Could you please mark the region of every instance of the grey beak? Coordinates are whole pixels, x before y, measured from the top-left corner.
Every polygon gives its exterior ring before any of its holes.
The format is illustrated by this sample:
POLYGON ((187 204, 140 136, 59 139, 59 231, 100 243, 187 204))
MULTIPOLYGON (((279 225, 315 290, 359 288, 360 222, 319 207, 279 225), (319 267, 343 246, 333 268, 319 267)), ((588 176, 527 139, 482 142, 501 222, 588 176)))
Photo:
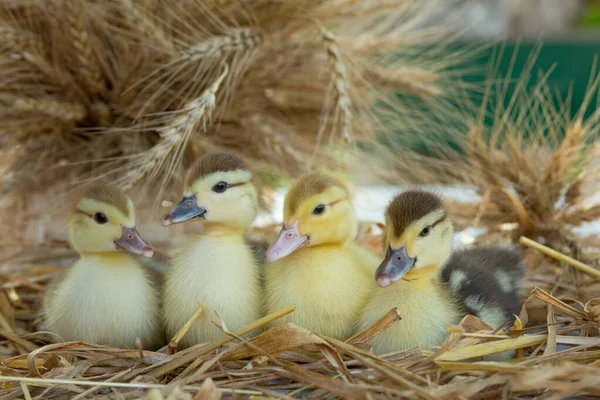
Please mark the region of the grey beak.
POLYGON ((161 218, 161 222, 164 227, 172 224, 186 221, 195 218, 203 218, 207 210, 198 206, 197 202, 196 195, 185 197, 168 213, 161 218))
POLYGON ((377 282, 381 287, 385 287, 402 278, 410 269, 415 264, 415 259, 408 256, 406 251, 406 247, 404 245, 395 251, 389 247, 385 258, 376 270, 375 277, 377 282))
POLYGON ((152 257, 153 253, 153 249, 141 236, 135 227, 130 228, 122 227, 122 237, 115 241, 117 247, 135 254, 140 254, 147 257, 152 257))

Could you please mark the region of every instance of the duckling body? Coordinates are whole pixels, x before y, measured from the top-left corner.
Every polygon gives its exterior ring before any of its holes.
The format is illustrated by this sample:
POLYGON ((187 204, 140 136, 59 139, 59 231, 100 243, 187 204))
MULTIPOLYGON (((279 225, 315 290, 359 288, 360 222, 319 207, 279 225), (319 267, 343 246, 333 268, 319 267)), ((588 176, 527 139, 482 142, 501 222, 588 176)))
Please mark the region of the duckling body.
POLYGON ((291 322, 315 332, 341 340, 345 340, 354 333, 359 312, 374 285, 372 276, 378 261, 375 256, 355 245, 352 240, 356 231, 356 223, 347 188, 340 180, 320 173, 313 173, 301 177, 286 195, 284 210, 284 226, 278 239, 272 244, 267 252, 267 261, 265 276, 266 312, 274 312, 289 304, 296 304, 295 312, 277 320, 271 325, 276 325, 291 322))
POLYGON ((377 354, 383 354, 421 346, 442 344, 447 335, 447 328, 460 322, 465 313, 460 302, 443 282, 438 279, 438 271, 434 268, 429 268, 419 274, 412 274, 409 282, 401 280, 390 286, 376 289, 376 293, 365 306, 359 325, 363 329, 375 322, 386 312, 395 307, 402 319, 393 326, 380 333, 371 341, 372 351, 377 354))
POLYGON ((183 246, 175 251, 172 263, 167 273, 163 298, 163 314, 168 336, 172 338, 185 324, 199 308, 203 307, 203 313, 179 343, 181 348, 213 340, 226 334, 212 323, 220 324, 221 318, 231 332, 260 318, 262 312, 260 278, 260 272, 253 253, 245 239, 246 231, 254 219, 258 208, 256 190, 252 182, 252 175, 243 161, 231 154, 213 153, 201 158, 188 172, 183 200, 169 213, 163 217, 163 226, 195 219, 204 226, 203 232, 190 238, 183 246))
MULTIPOLYGON (((469 313, 476 316, 494 328, 512 320, 519 311, 524 275, 522 258, 513 250, 493 247, 473 249, 452 253, 452 238, 453 228, 440 199, 435 194, 424 191, 408 191, 396 196, 386 211, 386 257, 377 269, 376 279, 380 287, 374 290, 363 311, 358 328, 363 329, 375 321, 391 308, 397 308, 402 319, 395 325, 373 338, 370 343, 374 352, 378 354, 400 351, 418 346, 439 345, 446 339, 448 327, 458 324, 463 317, 469 313)), ((492 358, 505 359, 511 354, 505 353, 492 358)))
POLYGON ((356 323, 357 313, 372 288, 371 279, 373 271, 368 275, 361 262, 365 255, 345 245, 324 245, 316 247, 306 247, 268 266, 266 273, 267 308, 270 313, 291 304, 296 304, 296 311, 280 319, 275 324, 291 322, 310 330, 335 338, 346 338, 352 335, 356 323))
POLYGON ((260 318, 261 309, 260 300, 259 270, 254 260, 252 252, 241 235, 225 235, 221 236, 201 235, 193 238, 176 253, 166 281, 165 294, 165 320, 169 334, 174 334, 181 328, 201 305, 204 309, 203 313, 180 343, 183 348, 197 343, 214 340, 224 334, 212 322, 221 323, 215 312, 224 320, 229 330, 233 331, 260 318))
POLYGON ((159 320, 159 299, 157 291, 151 284, 150 277, 135 258, 127 254, 109 254, 86 255, 76 262, 54 286, 53 291, 48 299, 44 312, 48 328, 66 341, 83 340, 87 342, 111 345, 110 346, 136 348, 135 338, 140 338, 145 347, 152 348, 159 346, 162 339, 159 320))
POLYGON ((148 257, 152 256, 153 250, 140 236, 135 228, 133 204, 129 198, 117 188, 110 186, 95 186, 87 189, 75 203, 69 214, 69 235, 72 246, 79 252, 80 258, 61 276, 53 282, 44 298, 42 312, 44 319, 44 328, 60 336, 63 340, 74 341, 80 340, 85 342, 132 348, 136 348, 136 338, 140 339, 145 348, 153 349, 162 345, 163 333, 160 318, 159 290, 160 284, 156 275, 149 274, 138 259, 131 253, 144 255, 148 257), (118 250, 125 250, 131 252, 127 253, 118 250))

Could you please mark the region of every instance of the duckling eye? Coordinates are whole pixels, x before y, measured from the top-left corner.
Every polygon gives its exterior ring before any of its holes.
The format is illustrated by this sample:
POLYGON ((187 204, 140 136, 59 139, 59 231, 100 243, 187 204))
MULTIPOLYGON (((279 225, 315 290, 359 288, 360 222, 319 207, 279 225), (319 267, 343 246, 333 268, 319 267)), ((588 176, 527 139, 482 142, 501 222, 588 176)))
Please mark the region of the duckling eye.
POLYGON ((431 228, 430 226, 426 226, 419 234, 419 236, 424 237, 426 237, 430 232, 431 228))
POLYGON ((212 190, 217 193, 222 193, 227 189, 228 185, 226 182, 220 181, 222 182, 219 182, 213 186, 212 190))
POLYGON ((314 216, 315 215, 319 215, 322 214, 325 210, 325 206, 321 204, 317 205, 313 211, 314 216))
POLYGON ((104 213, 99 212, 94 215, 94 220, 99 224, 104 224, 108 222, 108 219, 104 213))

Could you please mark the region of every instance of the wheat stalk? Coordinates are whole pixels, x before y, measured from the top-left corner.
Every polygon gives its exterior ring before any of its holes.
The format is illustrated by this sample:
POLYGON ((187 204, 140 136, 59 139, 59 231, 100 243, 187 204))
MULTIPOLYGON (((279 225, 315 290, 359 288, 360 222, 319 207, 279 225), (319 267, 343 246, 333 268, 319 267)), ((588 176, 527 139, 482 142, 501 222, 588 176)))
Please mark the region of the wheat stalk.
POLYGON ((230 30, 225 34, 212 37, 204 41, 199 42, 182 51, 180 56, 182 60, 192 62, 199 61, 206 58, 222 56, 223 54, 245 50, 253 48, 260 44, 262 40, 261 32, 248 28, 236 28, 230 30))
POLYGON ((352 144, 352 123, 353 115, 351 111, 352 103, 349 93, 349 81, 345 64, 334 34, 323 27, 319 26, 332 69, 331 73, 336 93, 336 110, 342 114, 342 127, 341 132, 343 138, 347 144, 352 144))
POLYGON ((172 153, 174 149, 179 148, 186 142, 197 126, 201 124, 203 131, 206 131, 208 126, 212 124, 212 112, 215 108, 216 104, 216 94, 229 71, 227 64, 224 64, 223 72, 219 76, 201 95, 201 96, 190 101, 180 110, 170 124, 160 129, 159 132, 161 141, 145 154, 148 157, 140 167, 133 169, 126 174, 123 179, 123 186, 126 190, 130 188, 148 175, 152 171, 156 172, 155 168, 162 165, 165 159, 172 153))
POLYGON ((83 84, 91 93, 98 94, 102 94, 105 89, 105 84, 97 64, 92 47, 89 41, 88 31, 81 4, 75 0, 69 0, 65 2, 67 8, 70 35, 72 40, 72 44, 76 54, 76 59, 78 66, 77 72, 83 80, 83 84))
POLYGON ((169 39, 167 34, 161 26, 152 22, 152 20, 131 0, 119 0, 125 10, 124 13, 125 17, 132 21, 137 28, 145 35, 143 36, 153 38, 156 43, 161 45, 161 46, 169 51, 175 51, 175 44, 169 39))
POLYGON ((52 98, 25 98, 19 97, 10 102, 15 110, 21 112, 28 112, 39 113, 67 122, 76 122, 84 119, 87 115, 87 111, 85 107, 78 103, 66 102, 62 102, 52 98))
MULTIPOLYGON (((181 99, 194 98, 198 96, 197 89, 206 84, 205 77, 211 75, 214 68, 223 62, 227 62, 230 66, 231 71, 228 78, 227 87, 232 90, 235 85, 231 84, 232 80, 239 79, 247 65, 243 63, 244 59, 239 54, 254 49, 262 42, 261 32, 247 28, 235 28, 222 35, 216 35, 209 38, 184 47, 177 56, 161 66, 135 83, 133 87, 145 85, 139 95, 149 92, 157 83, 162 82, 137 113, 136 119, 143 116, 149 106, 166 93, 176 81, 192 71, 193 76, 188 79, 163 107, 165 110, 175 102, 181 99)), ((224 105, 228 104, 225 98, 224 105)))
POLYGON ((29 32, 15 29, 9 26, 4 25, 0 27, 0 45, 10 51, 13 58, 17 55, 38 69, 50 78, 58 79, 62 78, 55 73, 55 70, 51 64, 43 57, 39 53, 39 44, 33 36, 29 32))
POLYGON ((366 80, 375 86, 387 90, 394 90, 411 94, 424 98, 429 98, 441 96, 444 92, 440 87, 432 83, 439 81, 439 75, 422 69, 406 68, 394 70, 376 66, 369 66, 364 71, 363 75, 366 80))

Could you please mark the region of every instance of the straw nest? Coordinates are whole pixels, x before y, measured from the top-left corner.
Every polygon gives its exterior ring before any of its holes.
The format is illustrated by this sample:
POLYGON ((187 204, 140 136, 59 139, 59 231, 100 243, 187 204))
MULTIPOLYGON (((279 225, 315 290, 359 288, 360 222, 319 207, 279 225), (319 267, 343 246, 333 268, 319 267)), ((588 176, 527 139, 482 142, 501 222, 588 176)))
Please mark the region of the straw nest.
MULTIPOLYGON (((37 331, 37 312, 46 282, 66 264, 72 262, 73 254, 66 248, 27 250, 6 260, 2 268, 3 289, 0 295, 0 368, 1 398, 81 398, 212 399, 248 396, 255 398, 292 398, 300 396, 315 398, 381 399, 390 398, 427 399, 450 398, 526 398, 537 395, 558 399, 577 394, 600 395, 598 370, 600 339, 597 334, 600 318, 600 298, 590 298, 600 292, 596 282, 600 272, 523 238, 523 243, 536 248, 528 253, 528 260, 542 254, 538 250, 557 258, 548 257, 528 281, 531 294, 512 328, 493 330, 475 317, 466 316, 458 326, 449 327, 449 337, 440 347, 417 348, 377 357, 369 353, 368 339, 402 320, 395 310, 382 311, 382 318, 370 327, 344 342, 321 336, 291 324, 269 329, 250 341, 242 340, 241 335, 295 310, 293 305, 265 317, 235 332, 229 332, 215 314, 213 320, 226 334, 223 339, 177 351, 177 337, 160 353, 131 348, 124 350, 78 342, 63 342, 46 332, 37 331), (510 349, 516 349, 517 358, 509 362, 479 362, 480 356, 510 349), (584 271, 576 284, 563 283, 562 278, 572 266, 584 271), (577 301, 581 296, 592 300, 577 301)), ((363 235, 358 239, 366 245, 376 242, 375 236, 363 235)), ((254 231, 256 237, 272 236, 271 231, 254 231)))
MULTIPOLYGON (((458 226, 482 225, 489 229, 481 241, 523 243, 527 248, 529 298, 512 328, 493 330, 471 315, 452 328, 444 345, 375 357, 368 352, 367 340, 403 318, 391 309, 374 325, 343 343, 290 324, 267 330, 249 342, 239 337, 295 310, 291 306, 232 333, 214 315, 214 321, 227 334, 223 339, 176 352, 176 342, 163 351, 125 350, 77 342, 63 343, 48 332, 39 332, 38 309, 48 281, 75 257, 63 242, 33 249, 12 247, 0 267, 0 398, 87 398, 214 399, 237 396, 329 398, 529 398, 533 396, 556 399, 577 395, 600 396, 599 352, 600 295, 597 238, 576 236, 577 226, 597 218, 598 209, 584 200, 597 189, 593 161, 598 112, 570 117, 568 104, 552 102, 543 78, 532 91, 518 84, 514 99, 505 106, 502 84, 484 97, 495 107, 491 125, 485 121, 485 110, 435 114, 446 131, 455 131, 461 154, 428 143, 438 158, 429 158, 389 144, 397 157, 378 156, 401 176, 415 168, 423 179, 467 181, 483 196, 479 207, 450 203, 451 216, 458 226), (517 358, 506 363, 479 362, 480 356, 515 348, 517 358)), ((390 72, 399 64, 375 56, 374 51, 398 46, 398 27, 418 14, 408 1, 387 9, 392 2, 248 2, 244 3, 185 1, 168 10, 153 1, 45 2, 30 0, 3 4, 3 56, 0 71, 3 75, 1 143, 6 190, 12 194, 114 173, 125 188, 148 182, 163 182, 203 151, 222 148, 234 149, 257 165, 291 174, 309 168, 318 141, 341 147, 373 139, 377 127, 368 111, 391 88, 432 100, 436 107, 446 94, 441 74, 422 65, 390 72), (364 32, 379 25, 381 35, 364 32)), ((379 237, 362 228, 359 241, 379 252, 379 237)), ((410 103, 389 103, 406 112, 408 132, 421 125, 410 119, 410 103)), ((252 231, 257 246, 273 237, 273 229, 252 231)), ((402 43, 419 46, 424 38, 407 29, 402 43)), ((320 155, 314 159, 339 167, 335 152, 328 152, 335 160, 320 155)), ((599 81, 592 78, 589 101, 599 81)))

